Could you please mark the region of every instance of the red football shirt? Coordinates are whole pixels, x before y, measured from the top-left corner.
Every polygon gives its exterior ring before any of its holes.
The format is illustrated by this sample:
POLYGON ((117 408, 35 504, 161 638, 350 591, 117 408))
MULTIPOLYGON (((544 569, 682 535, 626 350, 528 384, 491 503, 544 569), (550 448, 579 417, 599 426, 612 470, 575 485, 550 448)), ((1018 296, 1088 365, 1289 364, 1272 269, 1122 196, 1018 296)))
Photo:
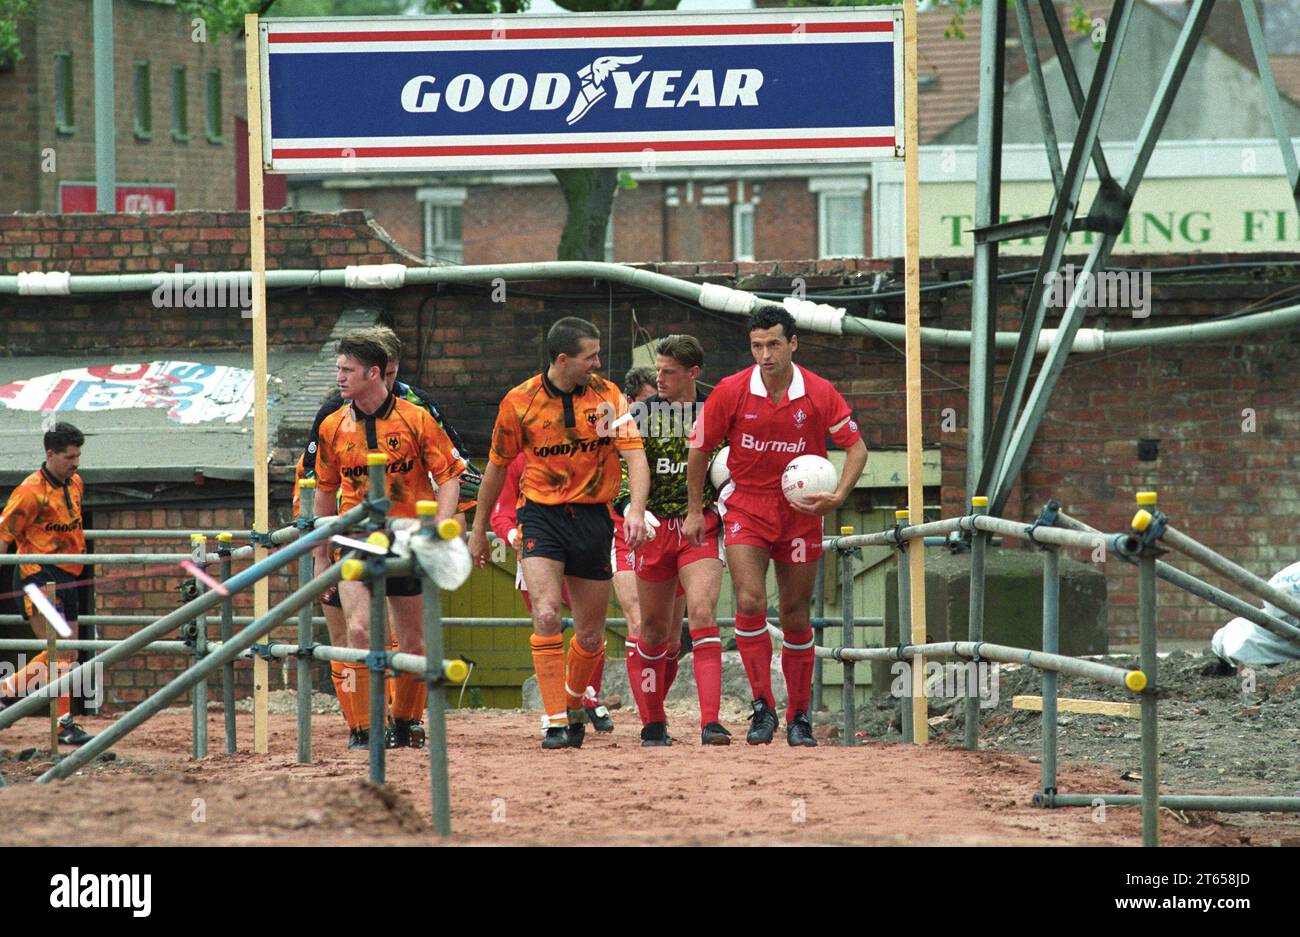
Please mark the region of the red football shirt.
POLYGON ((779 404, 770 400, 757 364, 722 380, 708 397, 695 428, 692 443, 709 451, 725 438, 730 446, 727 467, 737 490, 768 493, 779 492, 782 472, 792 459, 804 453, 826 457, 828 435, 841 448, 850 447, 861 437, 847 402, 828 381, 795 364, 792 382, 779 404))

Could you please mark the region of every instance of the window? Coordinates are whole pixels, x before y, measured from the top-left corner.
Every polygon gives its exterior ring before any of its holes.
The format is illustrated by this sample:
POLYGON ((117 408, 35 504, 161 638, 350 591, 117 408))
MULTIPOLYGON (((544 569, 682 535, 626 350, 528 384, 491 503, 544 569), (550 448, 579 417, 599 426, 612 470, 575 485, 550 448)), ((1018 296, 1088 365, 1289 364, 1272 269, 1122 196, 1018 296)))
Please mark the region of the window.
POLYGON ((70 52, 59 52, 54 55, 55 74, 54 79, 56 132, 63 134, 72 134, 75 129, 73 79, 72 56, 70 52))
POLYGON ((738 203, 733 206, 733 259, 737 261, 751 261, 755 260, 754 247, 754 205, 750 203, 738 203))
POLYGON ((424 206, 424 252, 427 263, 439 263, 460 264, 464 262, 463 238, 463 207, 467 194, 466 188, 424 188, 417 191, 417 198, 424 206))
POLYGON ((216 143, 221 143, 223 139, 222 132, 223 121, 221 79, 221 73, 217 68, 207 71, 205 78, 206 106, 206 135, 209 142, 216 143))
POLYGON ((818 195, 818 249, 820 258, 857 257, 864 256, 865 246, 865 203, 866 179, 862 177, 833 177, 811 178, 810 190, 818 195))
POLYGON ((171 131, 173 140, 184 142, 189 140, 188 112, 187 101, 187 75, 185 66, 175 66, 172 70, 172 124, 171 131))
POLYGON ((152 139, 153 133, 151 99, 151 90, 150 67, 148 62, 137 62, 134 66, 134 134, 139 139, 152 139))

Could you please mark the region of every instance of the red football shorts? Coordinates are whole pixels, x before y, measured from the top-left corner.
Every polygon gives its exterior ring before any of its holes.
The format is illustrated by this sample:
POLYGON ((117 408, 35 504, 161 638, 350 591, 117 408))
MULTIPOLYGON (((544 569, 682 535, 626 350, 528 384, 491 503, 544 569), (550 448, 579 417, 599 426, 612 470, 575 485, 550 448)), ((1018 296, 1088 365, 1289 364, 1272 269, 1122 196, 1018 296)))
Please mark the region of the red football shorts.
POLYGON ((611 563, 615 572, 634 571, 636 566, 635 557, 635 551, 628 548, 624 535, 623 521, 621 517, 616 516, 614 520, 614 535, 612 544, 611 563))
POLYGON ((723 560, 718 537, 721 522, 715 510, 707 510, 705 514, 706 526, 702 545, 697 547, 690 544, 682 532, 683 518, 662 518, 654 540, 647 541, 635 552, 637 564, 636 572, 639 578, 656 582, 667 581, 677 576, 681 568, 702 559, 723 560))
POLYGON ((776 561, 788 563, 816 562, 822 554, 823 518, 795 511, 780 492, 773 494, 734 489, 725 493, 725 501, 720 500, 725 546, 746 545, 765 549, 776 561))

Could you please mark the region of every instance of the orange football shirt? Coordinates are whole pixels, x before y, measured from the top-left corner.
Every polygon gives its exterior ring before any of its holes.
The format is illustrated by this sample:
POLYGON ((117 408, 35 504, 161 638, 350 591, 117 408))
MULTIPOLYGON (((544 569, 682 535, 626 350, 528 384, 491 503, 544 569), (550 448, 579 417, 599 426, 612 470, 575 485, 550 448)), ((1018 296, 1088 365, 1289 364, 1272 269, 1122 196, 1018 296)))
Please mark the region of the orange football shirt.
POLYGON ((339 512, 345 512, 364 500, 369 486, 367 455, 380 450, 387 456, 388 495, 391 500, 390 517, 415 517, 417 501, 435 499, 434 483, 440 485, 464 472, 464 462, 456 456, 450 439, 426 410, 390 394, 375 414, 366 414, 350 404, 332 413, 321 423, 316 460, 317 489, 330 492, 340 491, 339 512))
MULTIPOLYGON (((86 553, 86 544, 81 513, 84 483, 77 473, 65 484, 60 484, 42 465, 13 490, 0 517, 0 537, 14 545, 16 553, 35 554, 86 553)), ((83 568, 81 564, 59 564, 59 568, 74 576, 79 575, 83 568)), ((24 564, 20 568, 20 575, 24 578, 39 571, 41 566, 24 564)))
POLYGON ((510 390, 501 401, 493 433, 489 459, 506 468, 520 451, 526 454, 520 485, 520 504, 526 499, 540 504, 609 503, 618 492, 621 472, 618 451, 644 448, 635 421, 629 418, 626 399, 615 385, 595 375, 567 395, 556 388, 543 372, 510 390))

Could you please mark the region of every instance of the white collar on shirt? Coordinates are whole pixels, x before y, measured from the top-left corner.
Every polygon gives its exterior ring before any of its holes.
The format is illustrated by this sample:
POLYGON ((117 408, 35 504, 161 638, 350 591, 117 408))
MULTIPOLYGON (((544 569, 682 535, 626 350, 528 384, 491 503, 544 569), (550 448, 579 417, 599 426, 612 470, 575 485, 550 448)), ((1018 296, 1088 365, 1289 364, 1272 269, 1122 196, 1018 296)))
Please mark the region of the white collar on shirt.
MULTIPOLYGON (((796 365, 792 365, 794 374, 786 395, 786 399, 795 400, 804 396, 806 392, 804 379, 800 368, 796 365)), ((756 365, 752 368, 749 388, 751 393, 760 396, 767 397, 768 395, 766 387, 762 379, 760 366, 756 365)))

